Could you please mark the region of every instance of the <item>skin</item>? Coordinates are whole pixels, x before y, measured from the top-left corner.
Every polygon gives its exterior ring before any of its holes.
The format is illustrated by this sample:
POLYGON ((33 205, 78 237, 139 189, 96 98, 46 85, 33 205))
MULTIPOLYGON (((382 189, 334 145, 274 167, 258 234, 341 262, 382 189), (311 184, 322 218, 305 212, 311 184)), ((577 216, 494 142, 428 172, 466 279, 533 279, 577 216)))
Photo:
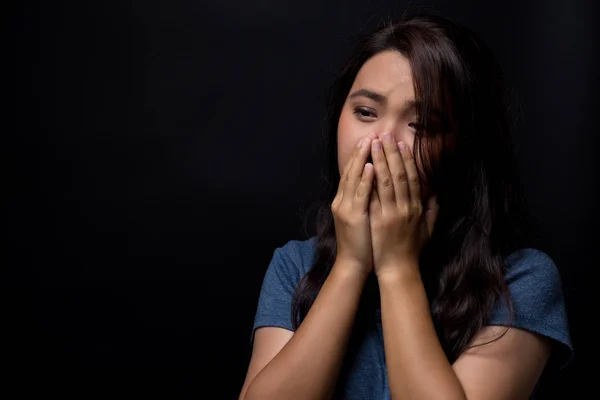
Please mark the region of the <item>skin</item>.
POLYGON ((407 59, 398 53, 390 51, 378 54, 367 61, 360 70, 356 77, 340 115, 338 126, 337 146, 338 150, 338 165, 341 172, 348 162, 355 146, 358 141, 372 132, 379 137, 386 132, 392 132, 396 141, 404 141, 412 151, 414 144, 414 124, 416 120, 416 110, 405 108, 407 100, 414 100, 414 90, 411 69, 407 59), (366 93, 361 95, 361 90, 367 90, 384 97, 379 101, 369 98, 366 93))
MULTIPOLYGON (((340 115, 338 126, 337 144, 338 152, 338 166, 341 172, 344 166, 348 163, 354 147, 359 140, 373 133, 380 140, 386 132, 393 136, 395 142, 404 142, 413 153, 417 119, 417 109, 411 103, 415 97, 411 68, 408 60, 399 53, 394 51, 387 51, 376 55, 367 61, 360 70, 356 77, 340 115)), ((429 197, 425 183, 421 182, 423 190, 421 194, 423 198, 429 197)))
MULTIPOLYGON (((332 205, 340 253, 313 306, 296 332, 274 327, 257 328, 250 365, 239 399, 331 399, 367 273, 372 269, 376 274, 380 290, 383 333, 391 399, 528 399, 550 355, 550 340, 527 331, 511 328, 497 340, 485 345, 468 349, 451 365, 447 359, 436 335, 418 265, 418 255, 434 229, 438 211, 434 196, 426 199, 427 190, 416 174, 418 161, 413 156, 415 110, 406 107, 414 96, 409 62, 400 53, 386 52, 376 55, 364 64, 356 78, 341 114, 338 129, 339 166, 342 171, 338 191, 332 205), (354 94, 362 89, 370 90, 359 95, 354 94)), ((486 343, 506 332, 504 327, 486 326, 476 336, 471 344, 486 343)))
MULTIPOLYGON (((405 156, 413 153, 418 112, 415 102, 414 84, 409 60, 396 51, 387 51, 378 54, 368 60, 359 71, 352 86, 339 118, 337 139, 339 168, 346 165, 357 141, 367 137, 373 138, 371 155, 375 165, 376 184, 370 206, 371 226, 375 226, 379 229, 371 230, 375 256, 381 253, 378 248, 393 247, 397 253, 417 257, 421 247, 430 235, 435 221, 435 198, 430 198, 429 213, 429 225, 420 226, 419 243, 404 243, 406 234, 384 227, 390 220, 397 226, 404 218, 400 214, 404 212, 408 215, 420 217, 422 212, 421 199, 428 196, 426 183, 418 181, 415 163, 410 163, 411 189, 417 193, 411 196, 409 188, 404 189, 407 172, 398 146, 403 143, 409 150, 405 156), (383 150, 384 144, 391 156, 387 162, 383 150), (393 163, 393 174, 389 173, 386 162, 393 163), (391 185, 381 185, 388 179, 391 185), (385 198, 380 202, 377 193, 385 198), (389 207, 397 199, 395 207, 389 207), (411 207, 402 210, 405 204, 411 207), (384 210, 387 218, 382 218, 384 210)), ((374 260, 376 266, 382 264, 384 260, 374 260)), ((416 218, 412 218, 411 223, 421 224, 416 218)), ((408 240, 414 239, 409 235, 408 240)))

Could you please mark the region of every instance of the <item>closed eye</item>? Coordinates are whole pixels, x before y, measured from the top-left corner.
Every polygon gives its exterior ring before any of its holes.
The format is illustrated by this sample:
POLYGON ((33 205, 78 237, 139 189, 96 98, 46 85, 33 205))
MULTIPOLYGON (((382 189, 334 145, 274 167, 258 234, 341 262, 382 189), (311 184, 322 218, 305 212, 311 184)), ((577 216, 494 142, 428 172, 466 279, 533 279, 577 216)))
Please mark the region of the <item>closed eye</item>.
POLYGON ((371 110, 367 108, 362 107, 358 107, 356 108, 355 108, 353 113, 357 116, 358 119, 365 122, 369 122, 372 121, 377 118, 377 115, 371 110))

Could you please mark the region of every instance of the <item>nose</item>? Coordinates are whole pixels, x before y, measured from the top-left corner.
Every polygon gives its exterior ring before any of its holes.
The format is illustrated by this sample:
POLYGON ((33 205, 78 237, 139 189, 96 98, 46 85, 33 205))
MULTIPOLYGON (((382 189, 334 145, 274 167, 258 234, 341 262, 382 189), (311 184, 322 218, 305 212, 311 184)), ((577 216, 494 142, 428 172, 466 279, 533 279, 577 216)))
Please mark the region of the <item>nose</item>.
POLYGON ((384 129, 386 130, 377 131, 375 134, 376 138, 377 138, 382 141, 384 140, 384 135, 388 134, 389 133, 394 141, 397 142, 402 139, 399 138, 399 133, 396 132, 392 129, 384 129))
POLYGON ((390 132, 393 138, 397 138, 400 128, 398 125, 398 121, 394 118, 382 118, 379 122, 378 126, 375 127, 375 131, 376 137, 383 141, 383 135, 390 132))
POLYGON ((379 128, 374 131, 375 135, 378 139, 383 140, 384 134, 389 133, 393 136, 392 137, 396 143, 402 141, 406 143, 410 142, 410 132, 402 128, 402 127, 399 123, 391 122, 387 124, 376 128, 379 128))
POLYGON ((390 133, 394 138, 394 131, 390 129, 387 129, 380 132, 376 133, 376 135, 379 140, 383 140, 384 135, 387 133, 390 133))

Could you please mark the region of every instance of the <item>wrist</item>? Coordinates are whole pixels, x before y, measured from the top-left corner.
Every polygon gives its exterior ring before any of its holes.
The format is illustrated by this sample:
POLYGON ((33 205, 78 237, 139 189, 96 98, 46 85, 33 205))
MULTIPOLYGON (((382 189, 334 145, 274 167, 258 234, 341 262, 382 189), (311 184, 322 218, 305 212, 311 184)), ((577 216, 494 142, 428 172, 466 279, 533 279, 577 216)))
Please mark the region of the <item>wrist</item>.
POLYGON ((384 266, 376 269, 376 273, 377 279, 380 285, 392 284, 393 285, 411 285, 422 282, 418 262, 413 260, 406 260, 394 263, 394 265, 384 266))
POLYGON ((361 281, 364 283, 368 279, 369 273, 369 269, 357 261, 340 259, 336 259, 332 268, 330 275, 332 274, 344 279, 349 279, 355 281, 361 281))

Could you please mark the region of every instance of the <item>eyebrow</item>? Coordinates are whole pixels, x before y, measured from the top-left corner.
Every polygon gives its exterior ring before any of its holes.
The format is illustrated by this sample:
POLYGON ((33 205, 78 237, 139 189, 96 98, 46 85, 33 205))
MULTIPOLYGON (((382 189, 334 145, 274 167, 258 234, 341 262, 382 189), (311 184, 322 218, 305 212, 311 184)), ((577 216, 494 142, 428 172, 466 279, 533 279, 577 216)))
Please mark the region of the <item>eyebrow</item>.
MULTIPOLYGON (((371 90, 365 89, 359 89, 350 95, 349 98, 366 97, 375 101, 381 104, 387 103, 387 97, 371 90)), ((416 100, 408 100, 406 103, 406 109, 414 109, 418 110, 421 106, 421 102, 416 100)))

